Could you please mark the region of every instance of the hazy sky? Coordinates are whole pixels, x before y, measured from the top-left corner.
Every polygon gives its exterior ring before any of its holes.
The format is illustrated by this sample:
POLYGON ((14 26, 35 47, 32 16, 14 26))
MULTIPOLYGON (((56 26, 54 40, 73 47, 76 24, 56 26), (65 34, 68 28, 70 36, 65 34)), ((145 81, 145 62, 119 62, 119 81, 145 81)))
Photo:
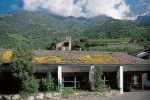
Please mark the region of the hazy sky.
POLYGON ((105 14, 114 18, 118 19, 122 19, 122 18, 126 13, 133 12, 139 9, 143 8, 148 9, 150 10, 150 0, 0 0, 0 14, 6 14, 15 11, 23 10, 34 11, 40 11, 44 12, 51 13, 63 16, 67 16, 82 17, 80 16, 87 17, 93 17, 101 14, 105 14))

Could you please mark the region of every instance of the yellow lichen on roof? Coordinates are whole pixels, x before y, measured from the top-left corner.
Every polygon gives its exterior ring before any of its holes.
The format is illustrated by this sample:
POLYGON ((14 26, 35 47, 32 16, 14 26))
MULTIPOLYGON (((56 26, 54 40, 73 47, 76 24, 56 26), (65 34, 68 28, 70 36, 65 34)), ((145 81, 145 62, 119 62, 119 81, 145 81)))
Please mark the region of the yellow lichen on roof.
MULTIPOLYGON (((139 58, 124 54, 118 53, 113 53, 99 52, 89 51, 91 52, 85 51, 87 52, 83 51, 79 52, 73 51, 67 51, 69 52, 65 51, 66 52, 58 51, 40 51, 39 53, 37 50, 35 54, 36 56, 33 60, 34 63, 63 63, 68 64, 75 63, 92 64, 129 64, 140 63, 141 59, 139 59, 139 58)), ((4 53, 3 52, 2 58, 3 62, 10 62, 11 57, 13 53, 11 50, 9 50, 4 53)))
POLYGON ((76 62, 80 63, 78 62, 85 63, 100 63, 102 64, 113 63, 111 64, 115 63, 119 63, 119 60, 117 58, 107 54, 102 54, 104 55, 100 54, 95 54, 93 55, 92 53, 91 55, 87 55, 79 58, 75 58, 71 59, 74 61, 72 62, 76 62))
POLYGON ((2 61, 5 62, 10 62, 11 57, 13 53, 13 51, 9 51, 11 50, 7 51, 2 55, 2 61))
POLYGON ((60 63, 61 61, 61 59, 55 56, 45 56, 43 57, 37 57, 33 59, 33 62, 38 63, 60 63))

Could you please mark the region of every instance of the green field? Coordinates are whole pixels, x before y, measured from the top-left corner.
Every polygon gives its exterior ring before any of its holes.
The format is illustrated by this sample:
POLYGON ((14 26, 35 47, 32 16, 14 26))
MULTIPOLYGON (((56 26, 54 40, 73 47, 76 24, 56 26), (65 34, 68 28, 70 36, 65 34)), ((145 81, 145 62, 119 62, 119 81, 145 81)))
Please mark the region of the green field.
POLYGON ((150 43, 149 42, 145 43, 147 42, 143 43, 137 43, 139 42, 135 43, 130 43, 128 42, 132 39, 130 38, 122 38, 118 39, 93 39, 92 41, 92 39, 88 41, 95 43, 94 42, 101 44, 104 43, 104 45, 100 46, 92 46, 87 49, 90 51, 109 51, 118 52, 122 52, 130 54, 132 54, 143 49, 144 49, 145 46, 150 46, 150 43))

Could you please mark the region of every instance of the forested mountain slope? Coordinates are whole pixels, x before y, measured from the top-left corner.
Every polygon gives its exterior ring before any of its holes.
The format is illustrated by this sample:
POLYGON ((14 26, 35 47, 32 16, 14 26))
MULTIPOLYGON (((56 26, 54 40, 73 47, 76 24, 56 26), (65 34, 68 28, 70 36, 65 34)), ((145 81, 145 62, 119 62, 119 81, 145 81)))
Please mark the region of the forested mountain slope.
POLYGON ((43 48, 47 45, 50 44, 53 39, 57 37, 63 39, 64 37, 69 35, 73 37, 74 38, 79 37, 83 34, 80 34, 88 27, 93 27, 97 25, 100 25, 112 18, 105 16, 99 16, 92 19, 88 19, 80 17, 81 18, 76 18, 71 16, 69 17, 63 17, 55 15, 52 15, 40 12, 18 11, 20 12, 15 12, 8 14, 4 15, 0 15, 0 34, 6 36, 3 36, 3 40, 1 38, 0 41, 1 45, 0 46, 8 48, 12 47, 10 46, 5 45, 5 42, 7 42, 7 41, 3 42, 3 41, 8 39, 8 37, 17 42, 24 41, 34 46, 34 47, 38 47, 36 46, 43 48))
POLYGON ((18 11, 20 12, 15 12, 8 14, 4 15, 0 14, 0 47, 7 48, 13 48, 16 42, 17 43, 26 43, 30 45, 36 49, 45 49, 48 47, 50 47, 53 42, 58 42, 64 40, 66 36, 72 36, 72 39, 75 40, 78 38, 81 38, 86 37, 90 39, 109 39, 130 38, 134 38, 138 40, 139 41, 149 41, 150 39, 150 23, 143 23, 127 20, 120 20, 114 19, 105 15, 100 15, 93 18, 91 18, 87 19, 82 17, 76 18, 72 16, 68 17, 64 17, 55 15, 52 15, 40 12, 18 11))
POLYGON ((95 39, 96 38, 104 38, 102 39, 107 38, 111 39, 122 38, 133 38, 138 40, 142 39, 146 40, 147 38, 149 41, 150 33, 150 23, 139 23, 134 21, 126 20, 117 20, 113 19, 111 20, 110 20, 106 22, 102 25, 100 25, 90 29, 87 29, 83 34, 88 37, 91 38, 95 39))

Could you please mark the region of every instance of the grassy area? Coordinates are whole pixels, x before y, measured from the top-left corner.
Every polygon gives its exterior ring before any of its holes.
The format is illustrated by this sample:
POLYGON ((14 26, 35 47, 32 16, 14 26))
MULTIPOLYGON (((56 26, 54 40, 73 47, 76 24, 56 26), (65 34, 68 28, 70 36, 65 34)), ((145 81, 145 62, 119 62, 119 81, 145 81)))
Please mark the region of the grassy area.
POLYGON ((88 41, 93 42, 106 43, 119 43, 130 42, 128 41, 132 38, 120 38, 118 39, 91 39, 88 41))
POLYGON ((112 48, 113 49, 117 48, 122 49, 126 48, 135 49, 142 49, 144 48, 137 45, 139 44, 131 44, 133 43, 124 45, 123 44, 119 45, 108 45, 108 48, 112 48))
POLYGON ((134 44, 130 43, 132 44, 110 44, 103 46, 101 46, 89 47, 90 52, 91 51, 110 51, 117 52, 121 52, 129 54, 132 54, 143 49, 144 47, 137 45, 139 44, 134 44))
POLYGON ((150 47, 150 42, 147 42, 143 43, 139 43, 138 45, 143 47, 148 46, 146 47, 150 47))
POLYGON ((145 46, 150 46, 150 43, 130 43, 128 42, 132 39, 130 38, 121 38, 119 39, 91 39, 88 41, 93 42, 97 42, 98 44, 105 43, 105 45, 96 46, 92 46, 88 48, 88 50, 93 51, 109 51, 118 52, 122 52, 130 54, 134 53, 143 49, 144 49, 145 46))

